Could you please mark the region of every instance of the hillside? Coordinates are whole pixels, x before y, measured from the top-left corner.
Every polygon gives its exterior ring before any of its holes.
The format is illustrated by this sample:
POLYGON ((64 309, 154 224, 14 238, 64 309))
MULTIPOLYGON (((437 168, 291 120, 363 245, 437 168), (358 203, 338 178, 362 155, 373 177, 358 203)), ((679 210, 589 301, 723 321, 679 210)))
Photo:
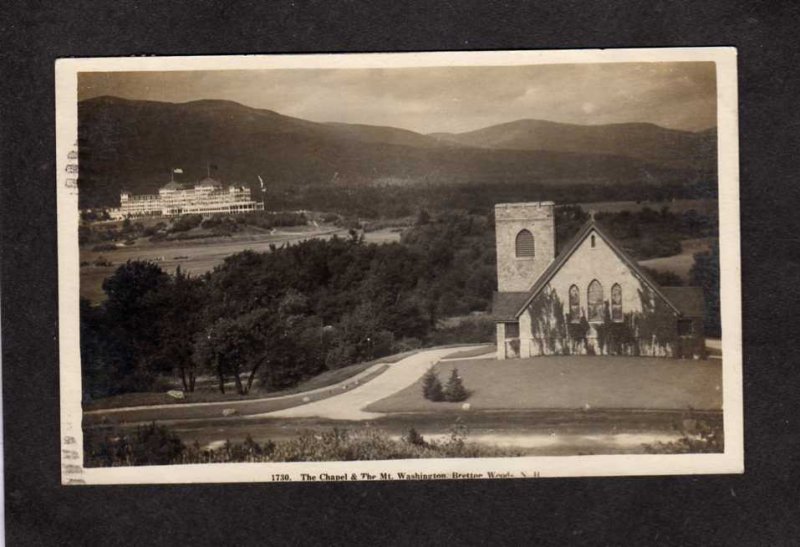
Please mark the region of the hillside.
MULTIPOLYGON (((208 163, 218 166, 218 176, 224 181, 255 185, 260 174, 273 191, 310 185, 345 184, 354 185, 431 183, 436 184, 477 184, 527 183, 566 185, 579 183, 605 185, 689 183, 709 177, 707 172, 697 166, 624 156, 619 149, 615 155, 595 141, 585 139, 583 149, 575 143, 570 150, 526 149, 506 145, 502 148, 486 146, 491 140, 460 136, 447 139, 395 128, 336 123, 317 123, 282 115, 269 110, 254 109, 229 101, 207 100, 179 104, 101 97, 79 102, 80 175, 81 207, 116 205, 122 187, 136 193, 154 192, 169 179, 171 168, 181 168, 184 172, 178 180, 193 181, 203 177, 208 163)), ((512 142, 498 137, 492 143, 512 142)))
POLYGON ((464 133, 436 133, 429 135, 439 141, 479 148, 550 151, 584 153, 590 151, 594 153, 617 155, 633 158, 666 166, 685 167, 702 170, 713 170, 716 160, 716 130, 710 130, 697 133, 673 130, 646 123, 634 123, 599 125, 576 125, 537 120, 519 120, 464 133))

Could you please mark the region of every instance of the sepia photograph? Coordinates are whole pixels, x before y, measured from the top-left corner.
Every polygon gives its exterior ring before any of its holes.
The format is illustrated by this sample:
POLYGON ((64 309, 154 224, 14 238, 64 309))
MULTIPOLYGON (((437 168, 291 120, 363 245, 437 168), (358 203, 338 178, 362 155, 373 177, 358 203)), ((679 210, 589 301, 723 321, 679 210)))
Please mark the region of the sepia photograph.
POLYGON ((68 484, 476 479, 743 472, 736 52, 731 48, 662 49, 67 59, 56 63, 62 482, 68 484))

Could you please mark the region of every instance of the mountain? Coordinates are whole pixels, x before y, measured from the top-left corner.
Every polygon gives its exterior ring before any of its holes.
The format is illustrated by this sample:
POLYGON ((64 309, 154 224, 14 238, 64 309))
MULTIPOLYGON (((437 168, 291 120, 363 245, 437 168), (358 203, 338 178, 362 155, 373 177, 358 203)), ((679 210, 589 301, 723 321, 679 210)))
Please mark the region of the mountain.
POLYGON ((381 143, 417 147, 459 147, 457 143, 445 141, 408 130, 382 126, 375 126, 360 124, 352 124, 333 122, 328 122, 327 127, 337 130, 336 134, 341 137, 371 143, 381 143))
POLYGON ((716 129, 696 133, 669 129, 647 123, 629 123, 598 125, 580 125, 528 119, 524 119, 463 133, 434 133, 429 136, 439 141, 480 148, 569 152, 583 153, 588 152, 623 156, 667 166, 692 168, 706 170, 712 170, 716 162, 716 129))
POLYGON ((592 148, 592 140, 582 149, 576 144, 570 150, 530 149, 508 145, 486 146, 491 143, 513 142, 499 138, 499 129, 487 128, 495 140, 462 134, 449 137, 425 135, 397 128, 337 123, 318 123, 287 116, 268 110, 250 108, 231 101, 204 100, 178 104, 99 97, 79 102, 79 182, 81 207, 117 205, 121 188, 137 194, 154 192, 168 181, 173 167, 184 171, 176 180, 190 182, 204 177, 209 164, 216 166, 215 176, 227 183, 237 182, 256 186, 259 174, 272 189, 298 189, 307 185, 511 183, 560 184, 590 183, 600 185, 688 183, 707 177, 708 173, 694 165, 681 165, 670 158, 660 161, 607 153, 607 147, 592 148))

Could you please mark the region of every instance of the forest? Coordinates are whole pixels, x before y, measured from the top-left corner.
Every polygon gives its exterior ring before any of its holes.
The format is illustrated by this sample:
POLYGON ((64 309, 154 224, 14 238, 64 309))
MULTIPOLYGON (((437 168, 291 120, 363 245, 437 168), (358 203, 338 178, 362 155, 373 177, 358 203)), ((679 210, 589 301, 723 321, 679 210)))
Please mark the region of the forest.
MULTIPOLYGON (((241 396, 253 389, 272 391, 287 388, 325 371, 429 345, 493 341, 493 324, 487 316, 496 282, 493 215, 454 211, 432 214, 421 208, 413 225, 404 231, 400 243, 367 244, 356 229, 346 238, 319 239, 271 248, 266 254, 247 251, 229 256, 220 266, 201 276, 165 272, 155 263, 129 260, 102 283, 107 298, 100 306, 81 300, 81 344, 84 396, 87 401, 121 393, 166 390, 167 380, 176 379, 187 393, 195 390, 199 376, 214 377, 220 392, 232 389, 241 396), (451 326, 441 320, 456 316, 467 318, 451 326)), ((597 215, 597 219, 636 259, 672 255, 682 238, 716 236, 716 219, 691 211, 679 214, 645 208, 640 212, 597 215)), ((697 257, 692 281, 705 287, 713 323, 718 326, 718 267, 713 256, 697 257)), ((571 238, 588 216, 580 207, 557 208, 557 239, 559 248, 571 238)))
POLYGON ((672 199, 716 199, 716 180, 712 178, 682 183, 664 183, 656 185, 628 184, 602 184, 574 182, 570 184, 558 185, 541 182, 517 182, 509 180, 501 184, 479 180, 461 184, 367 184, 315 185, 304 185, 270 188, 266 195, 267 204, 275 210, 317 210, 334 211, 344 216, 366 219, 397 218, 414 215, 421 208, 429 211, 462 210, 477 214, 488 214, 496 203, 524 201, 552 201, 562 204, 581 202, 632 201, 668 201, 672 199))

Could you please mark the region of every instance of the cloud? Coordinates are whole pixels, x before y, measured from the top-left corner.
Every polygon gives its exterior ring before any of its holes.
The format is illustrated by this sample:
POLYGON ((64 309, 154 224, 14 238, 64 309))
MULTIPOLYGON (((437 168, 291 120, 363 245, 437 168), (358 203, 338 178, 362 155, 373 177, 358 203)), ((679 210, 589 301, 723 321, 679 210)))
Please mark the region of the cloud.
POLYGON ((82 73, 79 79, 79 99, 110 94, 131 99, 183 102, 200 99, 225 99, 315 121, 332 121, 394 126, 426 133, 439 131, 460 132, 524 118, 587 124, 629 122, 649 122, 677 129, 700 130, 716 125, 716 91, 714 63, 685 63, 621 63, 517 66, 401 68, 385 69, 314 69, 234 71, 82 73))

